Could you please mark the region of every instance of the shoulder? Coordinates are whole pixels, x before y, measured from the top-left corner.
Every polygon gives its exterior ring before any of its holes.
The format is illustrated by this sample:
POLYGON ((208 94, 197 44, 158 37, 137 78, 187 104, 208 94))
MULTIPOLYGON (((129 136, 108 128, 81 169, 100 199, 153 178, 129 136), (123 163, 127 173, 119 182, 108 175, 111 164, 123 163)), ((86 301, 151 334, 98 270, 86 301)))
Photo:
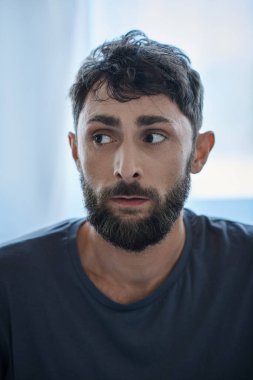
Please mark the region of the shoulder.
POLYGON ((188 209, 185 209, 184 212, 185 219, 195 228, 201 230, 211 233, 219 233, 223 234, 227 233, 231 237, 233 236, 238 237, 242 236, 253 240, 253 225, 246 224, 241 222, 224 219, 223 218, 211 217, 204 215, 198 215, 188 209))
POLYGON ((209 248, 223 249, 223 253, 242 252, 251 252, 253 257, 253 226, 235 221, 228 220, 214 217, 210 217, 203 215, 197 215, 191 211, 186 209, 185 212, 185 218, 191 226, 191 231, 194 239, 198 241, 200 245, 204 245, 209 248))
POLYGON ((30 233, 13 240, 0 244, 0 254, 9 253, 15 252, 23 249, 24 248, 29 248, 31 246, 37 245, 46 242, 54 241, 56 237, 60 237, 66 233, 71 225, 75 220, 66 220, 61 222, 30 233))
POLYGON ((46 257, 51 256, 53 257, 55 252, 59 251, 66 244, 71 226, 79 219, 70 219, 42 229, 0 245, 0 276, 8 276, 8 271, 13 271, 17 272, 21 267, 28 268, 34 265, 40 265, 46 257))
POLYGON ((233 289, 240 284, 243 289, 248 292, 249 288, 253 295, 253 226, 229 220, 201 215, 197 215, 187 209, 185 212, 185 218, 192 241, 191 251, 189 263, 189 267, 194 275, 199 274, 200 283, 204 284, 211 289, 219 288, 223 292, 229 288, 233 289))

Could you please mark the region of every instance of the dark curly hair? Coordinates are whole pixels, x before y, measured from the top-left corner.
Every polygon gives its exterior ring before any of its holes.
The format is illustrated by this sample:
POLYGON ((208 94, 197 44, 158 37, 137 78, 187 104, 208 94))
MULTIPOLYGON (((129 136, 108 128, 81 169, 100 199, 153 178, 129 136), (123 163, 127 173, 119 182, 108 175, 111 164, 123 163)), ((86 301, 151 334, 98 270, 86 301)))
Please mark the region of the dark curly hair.
POLYGON ((202 124, 203 92, 203 87, 198 72, 191 68, 191 63, 189 58, 179 49, 173 46, 160 43, 150 39, 142 32, 137 30, 133 30, 119 38, 103 44, 95 49, 91 53, 86 59, 79 70, 75 81, 70 90, 70 96, 72 103, 75 129, 77 129, 78 120, 87 95, 92 89, 97 90, 105 83, 107 87, 108 96, 122 102, 126 102, 133 99, 136 99, 144 95, 153 95, 164 94, 177 104, 182 113, 188 118, 192 126, 194 138, 195 138, 202 124))

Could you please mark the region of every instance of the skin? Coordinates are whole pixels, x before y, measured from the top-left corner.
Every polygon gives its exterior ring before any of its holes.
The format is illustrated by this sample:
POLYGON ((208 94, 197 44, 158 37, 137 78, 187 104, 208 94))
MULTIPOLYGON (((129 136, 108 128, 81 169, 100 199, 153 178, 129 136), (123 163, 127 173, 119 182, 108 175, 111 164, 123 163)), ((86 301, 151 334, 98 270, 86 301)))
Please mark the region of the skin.
MULTIPOLYGON (((164 95, 146 96, 128 102, 122 103, 108 97, 105 86, 99 90, 99 98, 104 100, 98 101, 92 90, 88 95, 78 121, 77 136, 69 132, 69 141, 74 159, 78 170, 83 172, 84 177, 98 194, 105 187, 110 187, 123 180, 128 183, 138 181, 143 188, 151 187, 157 190, 162 199, 178 180, 184 175, 192 150, 194 151, 191 167, 192 173, 199 173, 203 167, 214 144, 214 134, 210 131, 198 135, 195 146, 192 142, 192 128, 188 119, 170 99, 164 95)), ((181 212, 172 229, 160 243, 146 248, 141 254, 135 254, 113 246, 99 235, 89 223, 83 224, 79 230, 77 238, 77 243, 82 265, 90 280, 108 297, 116 302, 126 304, 136 302, 153 292, 166 278, 180 257, 185 241, 185 229, 181 212)), ((130 220, 147 217, 152 209, 152 201, 132 198, 109 199, 108 205, 114 214, 130 220)))

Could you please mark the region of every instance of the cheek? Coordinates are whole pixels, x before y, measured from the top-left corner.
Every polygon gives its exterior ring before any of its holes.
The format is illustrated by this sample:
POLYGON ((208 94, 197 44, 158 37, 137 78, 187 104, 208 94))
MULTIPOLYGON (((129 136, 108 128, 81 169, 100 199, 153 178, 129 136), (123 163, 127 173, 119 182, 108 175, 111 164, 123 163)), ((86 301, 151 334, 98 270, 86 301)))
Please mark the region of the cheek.
POLYGON ((80 158, 83 174, 85 178, 92 186, 96 186, 98 188, 103 186, 108 183, 108 179, 112 177, 112 166, 110 158, 107 156, 100 157, 100 155, 95 152, 91 149, 86 149, 83 153, 82 157, 80 158))
POLYGON ((168 189, 171 189, 175 184, 177 182, 185 176, 188 160, 185 154, 179 151, 172 154, 165 154, 158 160, 155 162, 155 166, 151 159, 146 167, 146 171, 148 174, 149 179, 148 181, 152 187, 158 188, 163 195, 167 194, 168 189))
POLYGON ((185 156, 182 152, 176 151, 172 151, 170 152, 165 152, 162 154, 155 161, 149 158, 146 162, 146 170, 151 173, 154 178, 160 178, 160 182, 162 178, 168 179, 169 178, 177 177, 185 173, 186 160, 185 156))

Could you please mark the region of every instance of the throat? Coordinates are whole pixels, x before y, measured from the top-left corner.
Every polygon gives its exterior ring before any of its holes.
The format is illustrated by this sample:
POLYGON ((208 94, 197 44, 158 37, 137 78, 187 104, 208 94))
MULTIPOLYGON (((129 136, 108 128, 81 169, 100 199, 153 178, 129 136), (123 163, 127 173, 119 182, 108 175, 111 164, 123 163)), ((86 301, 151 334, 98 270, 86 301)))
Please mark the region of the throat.
POLYGON ((148 248, 139 254, 123 250, 113 246, 102 238, 89 223, 85 223, 79 230, 77 237, 77 243, 82 267, 90 280, 98 290, 111 300, 118 303, 125 304, 136 302, 143 299, 148 296, 161 286, 168 276, 176 264, 182 252, 185 240, 185 230, 183 221, 179 219, 175 224, 171 231, 161 243, 148 248))
POLYGON ((123 284, 125 283, 119 281, 115 282, 110 279, 106 279, 99 276, 89 271, 85 271, 87 275, 90 280, 101 293, 108 298, 113 301, 120 304, 129 304, 140 301, 148 296, 154 292, 162 283, 165 279, 160 280, 160 281, 153 284, 140 285, 134 284, 136 285, 123 284))

